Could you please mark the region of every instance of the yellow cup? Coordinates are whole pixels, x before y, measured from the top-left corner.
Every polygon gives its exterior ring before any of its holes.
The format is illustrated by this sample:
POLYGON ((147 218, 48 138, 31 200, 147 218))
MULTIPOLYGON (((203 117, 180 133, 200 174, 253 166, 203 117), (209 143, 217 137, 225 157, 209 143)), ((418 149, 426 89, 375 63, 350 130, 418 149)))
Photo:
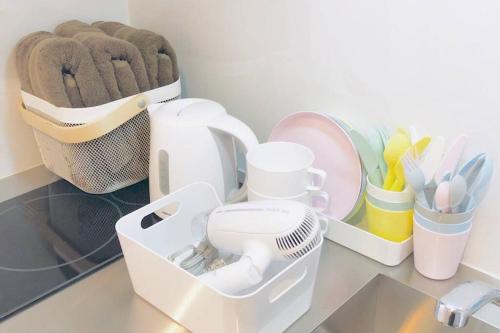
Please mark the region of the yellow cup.
POLYGON ((366 202, 366 214, 369 230, 369 231, 378 236, 391 241, 400 242, 405 240, 411 236, 413 231, 413 209, 401 211, 393 211, 380 208, 376 206, 367 199, 366 202))

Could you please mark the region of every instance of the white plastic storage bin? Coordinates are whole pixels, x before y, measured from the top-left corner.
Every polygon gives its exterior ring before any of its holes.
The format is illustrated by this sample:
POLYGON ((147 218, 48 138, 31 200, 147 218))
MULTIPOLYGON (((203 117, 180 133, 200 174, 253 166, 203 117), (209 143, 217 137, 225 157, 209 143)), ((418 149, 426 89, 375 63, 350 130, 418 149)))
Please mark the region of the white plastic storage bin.
POLYGON ((320 256, 322 242, 313 250, 298 260, 276 266, 269 269, 273 273, 264 279, 263 283, 245 295, 233 296, 222 293, 205 284, 193 275, 173 264, 166 258, 172 253, 193 242, 191 231, 191 221, 198 215, 212 210, 222 204, 212 186, 205 183, 194 183, 164 197, 120 219, 116 226, 123 253, 135 292, 170 317, 193 332, 210 333, 281 332, 287 328, 310 308, 320 256), (143 218, 166 206, 174 206, 178 208, 173 215, 145 229, 140 226, 143 218))
POLYGON ((98 106, 85 108, 67 108, 57 107, 44 100, 25 92, 21 92, 23 103, 20 108, 24 120, 32 127, 45 167, 87 193, 109 193, 147 178, 149 169, 149 118, 146 108, 148 104, 162 102, 177 98, 181 94, 180 80, 172 84, 98 106))

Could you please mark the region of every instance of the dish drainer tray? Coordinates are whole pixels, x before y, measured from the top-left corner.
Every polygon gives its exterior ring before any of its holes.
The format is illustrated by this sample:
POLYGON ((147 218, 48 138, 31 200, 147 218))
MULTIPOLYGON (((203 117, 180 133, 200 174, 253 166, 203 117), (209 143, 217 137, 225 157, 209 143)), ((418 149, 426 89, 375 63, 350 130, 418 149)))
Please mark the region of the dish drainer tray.
POLYGON ((328 229, 324 236, 328 239, 353 250, 363 255, 388 266, 397 266, 413 252, 413 235, 401 242, 394 242, 382 238, 369 232, 365 220, 355 225, 338 220, 330 219, 328 229))

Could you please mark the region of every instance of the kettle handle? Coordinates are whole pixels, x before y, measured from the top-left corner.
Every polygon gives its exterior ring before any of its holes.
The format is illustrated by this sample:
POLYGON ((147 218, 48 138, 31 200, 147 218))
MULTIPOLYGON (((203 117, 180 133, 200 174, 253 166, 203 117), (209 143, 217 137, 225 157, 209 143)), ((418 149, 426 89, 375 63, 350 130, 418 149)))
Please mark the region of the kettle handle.
MULTIPOLYGON (((239 141, 242 144, 245 151, 245 154, 251 149, 259 144, 257 138, 253 132, 246 124, 239 120, 227 114, 218 117, 209 123, 208 126, 211 129, 218 130, 229 134, 239 141)), ((245 175, 245 179, 243 184, 241 188, 236 192, 228 203, 238 202, 243 200, 247 193, 247 175, 245 175)))

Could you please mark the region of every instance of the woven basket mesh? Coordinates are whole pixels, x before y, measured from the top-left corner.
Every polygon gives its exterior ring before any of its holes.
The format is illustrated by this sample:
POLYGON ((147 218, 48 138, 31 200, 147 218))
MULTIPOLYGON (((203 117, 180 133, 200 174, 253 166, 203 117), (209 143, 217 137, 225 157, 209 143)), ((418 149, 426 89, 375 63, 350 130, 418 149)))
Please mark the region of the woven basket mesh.
MULTIPOLYGON (((59 176, 65 179, 87 193, 101 194, 111 192, 138 182, 147 178, 149 169, 149 156, 150 126, 148 112, 145 110, 112 131, 96 139, 87 142, 77 143, 63 143, 35 129, 34 134, 45 165, 50 170, 59 176)), ((72 124, 61 124, 65 126, 76 126, 72 124)), ((172 98, 161 102, 167 102, 176 98, 172 98)))

